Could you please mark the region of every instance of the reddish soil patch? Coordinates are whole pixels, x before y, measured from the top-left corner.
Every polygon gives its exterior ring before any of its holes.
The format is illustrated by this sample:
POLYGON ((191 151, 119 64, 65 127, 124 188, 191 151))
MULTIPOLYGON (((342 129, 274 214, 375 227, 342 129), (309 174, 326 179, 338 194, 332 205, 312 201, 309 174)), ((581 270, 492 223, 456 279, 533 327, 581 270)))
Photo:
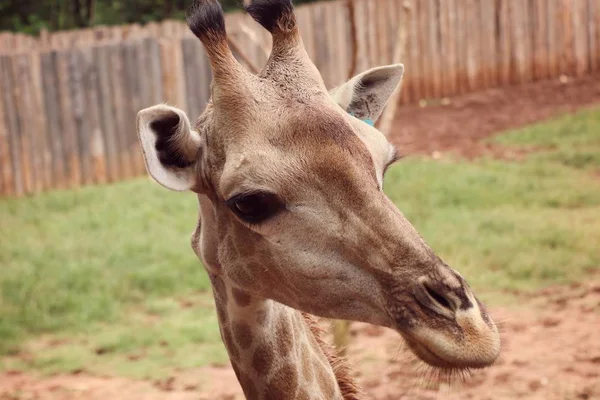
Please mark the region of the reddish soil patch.
POLYGON ((500 131, 519 127, 596 104, 600 104, 600 75, 574 79, 546 81, 505 88, 495 88, 450 99, 446 105, 439 103, 427 107, 413 106, 402 107, 398 110, 391 139, 404 154, 419 153, 433 154, 435 152, 454 152, 470 158, 475 156, 486 155, 513 159, 518 158, 523 154, 523 149, 512 149, 483 143, 482 139, 500 131))
MULTIPOLYGON (((350 348, 350 359, 360 383, 367 394, 366 398, 378 400, 395 400, 406 399, 421 400, 446 399, 507 400, 511 399, 558 400, 600 399, 600 338, 597 331, 600 326, 600 280, 594 283, 546 289, 531 296, 515 294, 519 298, 519 310, 497 309, 491 312, 500 323, 504 350, 501 359, 494 367, 475 372, 463 382, 456 382, 449 385, 426 379, 419 369, 420 364, 410 360, 397 334, 389 330, 364 324, 353 324, 353 338, 350 348)), ((11 373, 0 375, 0 400, 38 399, 43 400, 107 400, 242 400, 241 390, 231 368, 207 368, 179 373, 160 381, 136 381, 119 378, 97 377, 79 374, 40 378, 22 373, 11 373)))

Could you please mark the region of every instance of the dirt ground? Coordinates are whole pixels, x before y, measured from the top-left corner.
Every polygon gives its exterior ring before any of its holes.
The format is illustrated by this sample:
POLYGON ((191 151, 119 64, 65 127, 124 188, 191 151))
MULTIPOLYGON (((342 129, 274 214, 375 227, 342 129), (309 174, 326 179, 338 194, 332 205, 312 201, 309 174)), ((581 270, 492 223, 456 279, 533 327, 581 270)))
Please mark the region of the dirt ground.
MULTIPOLYGON (((504 353, 494 367, 474 372, 463 382, 455 382, 451 385, 436 383, 407 355, 397 334, 392 331, 363 324, 353 324, 350 359, 358 380, 369 398, 380 400, 472 399, 481 400, 506 400, 511 399, 556 400, 600 399, 600 276, 595 276, 582 285, 549 288, 530 296, 512 293, 518 300, 518 310, 508 308, 491 310, 495 320, 500 322, 504 353)), ((399 110, 392 139, 405 154, 417 152, 435 156, 450 151, 469 157, 483 154, 516 159, 521 155, 513 150, 482 143, 481 139, 495 132, 528 124, 562 113, 600 103, 600 75, 583 79, 546 82, 503 89, 495 89, 454 98, 439 105, 404 107, 399 110)), ((233 400, 242 399, 241 390, 231 368, 208 367, 179 373, 159 381, 138 381, 121 378, 90 376, 84 373, 41 378, 17 371, 0 374, 0 400, 76 400, 233 400)))
POLYGON ((600 75, 576 79, 567 78, 504 88, 497 88, 453 98, 424 107, 418 106, 406 106, 398 109, 391 138, 403 154, 424 153, 435 156, 437 152, 454 152, 466 157, 485 155, 507 158, 519 158, 523 150, 510 149, 483 143, 481 140, 499 131, 516 128, 600 103, 600 75))
MULTIPOLYGON (((519 310, 499 309, 492 310, 493 317, 499 323, 503 342, 503 351, 500 360, 491 368, 476 371, 462 381, 456 381, 450 385, 429 379, 427 374, 404 350, 398 335, 394 331, 365 324, 353 324, 349 358, 359 382, 369 399, 382 400, 423 400, 446 399, 500 400, 519 399, 544 400, 571 400, 600 399, 600 338, 597 333, 600 326, 600 276, 590 282, 568 287, 552 287, 529 296, 513 293, 518 299, 519 310)), ((0 375, 0 400, 73 400, 77 399, 100 400, 242 400, 241 390, 231 368, 209 367, 176 374, 160 381, 135 381, 121 378, 89 376, 85 374, 61 375, 48 378, 37 378, 28 374, 16 372, 0 375)))

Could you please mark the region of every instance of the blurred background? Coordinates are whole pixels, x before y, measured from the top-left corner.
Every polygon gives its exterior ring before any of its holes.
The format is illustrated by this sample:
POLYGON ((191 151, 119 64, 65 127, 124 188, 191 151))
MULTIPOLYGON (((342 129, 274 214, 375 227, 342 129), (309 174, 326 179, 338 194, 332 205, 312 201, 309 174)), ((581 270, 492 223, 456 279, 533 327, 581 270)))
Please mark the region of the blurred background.
MULTIPOLYGON (((341 0, 297 3, 297 18, 307 50, 330 88, 369 68, 397 62, 405 64, 404 86, 377 124, 407 157, 388 170, 384 189, 436 252, 467 278, 501 324, 504 352, 497 365, 450 385, 432 378, 410 359, 393 332, 363 324, 351 323, 346 341, 349 358, 360 384, 373 399, 529 399, 560 400, 600 398, 600 144, 600 3, 595 0, 341 0)), ((194 119, 208 101, 211 74, 205 52, 182 20, 189 0, 0 0, 0 399, 241 399, 241 392, 221 342, 206 273, 188 245, 196 222, 197 204, 193 195, 166 191, 148 180, 135 133, 135 116, 138 110, 163 101, 183 109, 194 119)), ((270 35, 240 11, 240 1, 223 1, 230 44, 237 58, 251 71, 259 71, 269 57, 270 35)))

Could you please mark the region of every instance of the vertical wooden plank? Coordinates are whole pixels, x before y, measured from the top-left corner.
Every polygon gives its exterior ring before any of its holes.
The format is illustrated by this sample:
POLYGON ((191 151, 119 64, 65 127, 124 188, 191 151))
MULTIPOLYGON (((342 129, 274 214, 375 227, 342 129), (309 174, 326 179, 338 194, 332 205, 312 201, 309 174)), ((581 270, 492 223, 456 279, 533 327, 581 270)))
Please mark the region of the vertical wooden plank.
MULTIPOLYGON (((407 24, 408 21, 401 20, 399 17, 401 4, 396 0, 387 0, 386 3, 387 26, 386 35, 389 39, 387 42, 387 59, 392 63, 395 45, 395 41, 394 39, 397 28, 400 24, 407 24)), ((404 63, 406 69, 408 67, 407 63, 409 55, 409 43, 407 43, 407 48, 404 55, 404 59, 400 62, 404 63)), ((404 83, 403 85, 401 99, 407 99, 404 95, 405 90, 404 83)))
POLYGON ((112 90, 112 77, 115 72, 111 63, 111 57, 112 47, 107 45, 94 48, 94 61, 97 65, 98 77, 98 96, 100 127, 103 133, 104 141, 104 150, 106 169, 106 178, 108 182, 113 182, 118 180, 121 175, 120 159, 118 155, 117 140, 117 129, 115 126, 115 119, 116 111, 114 106, 112 90))
POLYGON ((529 36, 528 49, 530 57, 530 67, 531 65, 530 76, 531 80, 539 80, 539 69, 540 58, 539 37, 540 25, 536 6, 537 0, 527 0, 528 13, 529 17, 528 25, 530 25, 528 34, 529 36))
MULTIPOLYGON (((142 109, 150 106, 156 103, 152 103, 152 84, 153 72, 151 67, 152 65, 152 54, 149 47, 151 45, 152 39, 148 38, 143 38, 136 46, 138 64, 137 65, 137 69, 141 72, 139 75, 139 81, 140 95, 139 102, 137 106, 138 108, 135 115, 142 109)), ((141 154, 141 150, 137 153, 141 154)), ((143 158, 141 160, 143 163, 143 158)))
POLYGON ((68 51, 61 51, 57 56, 58 78, 58 84, 63 135, 60 136, 63 141, 62 146, 64 150, 65 160, 65 175, 67 178, 67 187, 78 187, 80 180, 80 167, 77 143, 77 131, 73 114, 73 110, 70 79, 71 73, 69 66, 70 55, 68 51))
MULTIPOLYGON (((393 0, 392 4, 394 17, 392 21, 391 30, 390 34, 392 38, 396 37, 398 26, 405 25, 404 29, 407 29, 407 35, 406 48, 404 54, 405 59, 403 61, 405 68, 402 86, 402 94, 400 99, 402 104, 409 104, 416 101, 416 82, 418 66, 416 64, 415 55, 416 37, 413 36, 416 30, 415 25, 416 25, 414 7, 414 2, 411 0, 407 1, 407 5, 410 7, 410 15, 406 16, 402 8, 402 0, 393 0)), ((393 57, 396 45, 396 43, 393 43, 391 56, 393 57)))
MULTIPOLYGON (((16 64, 13 64, 13 79, 15 80, 14 97, 17 107, 17 116, 21 129, 19 134, 22 159, 21 157, 22 168, 24 175, 25 193, 35 193, 39 191, 37 178, 38 170, 36 164, 35 143, 33 139, 34 131, 33 120, 28 112, 32 108, 32 102, 31 72, 30 70, 31 58, 29 53, 21 52, 15 57, 16 64)), ((24 50, 27 45, 25 37, 22 45, 24 50)))
POLYGON ((448 56, 447 58, 448 62, 447 69, 448 67, 449 85, 449 95, 456 95, 458 92, 458 30, 457 26, 458 22, 457 5, 457 0, 447 0, 448 26, 448 56))
POLYGON ((441 96, 449 96, 450 92, 449 66, 449 43, 450 39, 449 24, 449 18, 448 1, 439 1, 436 5, 439 10, 439 49, 440 47, 438 60, 440 70, 440 74, 441 96))
POLYGON ((517 63, 519 45, 517 35, 518 15, 515 21, 515 16, 518 12, 515 7, 518 7, 518 3, 513 0, 507 0, 508 6, 507 4, 508 11, 507 28, 508 40, 510 44, 509 51, 509 78, 508 83, 513 84, 517 83, 518 70, 517 63))
POLYGON ((562 54, 560 66, 561 72, 568 75, 574 74, 576 68, 575 65, 574 36, 573 15, 573 2, 566 0, 562 0, 560 3, 561 26, 563 30, 562 35, 562 54))
MULTIPOLYGON (((162 70, 160 52, 160 48, 157 41, 152 38, 145 40, 145 51, 149 56, 149 61, 147 67, 150 71, 151 79, 147 82, 150 86, 151 91, 149 101, 144 105, 147 107, 164 101, 164 94, 161 80, 162 74, 162 70)), ((199 42, 198 45, 200 49, 198 53, 204 53, 202 46, 199 42)))
POLYGON ((518 1, 509 1, 509 33, 511 46, 510 59, 510 84, 516 84, 520 83, 522 63, 523 59, 522 54, 523 41, 522 43, 521 20, 522 2, 518 1))
MULTIPOLYGON (((361 72, 369 68, 368 37, 368 33, 367 26, 369 23, 366 12, 366 0, 355 0, 355 11, 357 35, 358 51, 358 55, 357 72, 361 72)), ((318 27, 317 21, 315 18, 315 26, 318 27)))
POLYGON ((457 71, 458 93, 466 93, 468 90, 468 69, 467 65, 468 59, 468 48, 467 44, 469 39, 467 30, 469 24, 467 20, 467 0, 456 0, 456 13, 457 17, 456 21, 457 57, 457 71))
MULTIPOLYGON (((145 168, 143 156, 137 136, 136 125, 136 116, 139 111, 144 108, 143 98, 148 97, 146 85, 147 80, 146 76, 147 70, 145 66, 143 54, 143 44, 142 40, 136 40, 129 45, 128 52, 128 74, 130 77, 130 92, 132 93, 130 107, 130 111, 127 115, 128 131, 128 139, 130 156, 132 160, 134 168, 134 176, 138 176, 145 172, 145 168)), ((179 45, 181 47, 181 37, 184 33, 180 32, 179 45)), ((185 88, 185 80, 184 82, 184 90, 185 88)))
POLYGON ((65 156, 61 138, 63 134, 58 85, 58 58, 56 50, 51 52, 42 54, 41 58, 42 72, 43 98, 46 117, 46 127, 51 164, 49 168, 52 178, 51 180, 52 188, 57 189, 66 187, 65 164, 65 156))
POLYGON ((349 20, 350 16, 348 8, 345 2, 338 1, 336 4, 336 9, 335 13, 336 21, 335 42, 333 46, 335 50, 338 54, 337 58, 339 63, 338 68, 338 85, 345 82, 349 78, 348 73, 350 67, 352 52, 352 43, 350 29, 350 24, 349 20))
POLYGON ((316 55, 315 42, 316 38, 315 35, 315 31, 313 23, 313 19, 312 6, 302 5, 304 6, 299 7, 297 11, 298 20, 304 45, 309 56, 314 63, 316 55))
POLYGON ((429 2, 426 0, 416 1, 416 19, 415 21, 418 25, 418 48, 420 71, 421 75, 420 80, 420 90, 421 94, 419 99, 431 98, 431 77, 432 75, 430 66, 429 41, 429 19, 428 10, 429 2))
POLYGON ((547 15, 547 0, 535 0, 534 2, 536 25, 534 48, 535 65, 534 66, 535 70, 534 75, 535 79, 544 79, 549 77, 548 66, 548 51, 547 34, 548 27, 546 15, 547 15))
POLYGON ((597 61, 598 69, 600 69, 600 5, 596 2, 594 5, 593 20, 593 24, 595 27, 596 39, 595 41, 596 45, 596 49, 593 53, 595 56, 597 61))
POLYGON ((83 185, 92 183, 92 167, 91 158, 89 152, 90 144, 89 127, 85 94, 84 81, 84 76, 86 72, 86 64, 81 49, 69 51, 69 76, 71 107, 71 111, 74 122, 76 138, 76 152, 79 163, 79 170, 80 172, 78 184, 83 185))
MULTIPOLYGON (((138 40, 125 43, 122 47, 122 54, 124 66, 123 75, 125 79, 124 84, 124 95, 127 100, 123 102, 124 119, 123 124, 124 129, 123 136, 124 152, 129 161, 130 169, 130 176, 136 176, 142 173, 142 164, 143 160, 139 148, 135 123, 135 116, 140 109, 140 84, 139 79, 140 75, 137 71, 138 67, 138 61, 137 46, 140 42, 138 40)), ((181 55, 180 39, 177 39, 176 43, 178 48, 181 55)), ((178 72, 182 81, 184 78, 182 69, 178 72)), ((180 93, 180 96, 185 96, 185 93, 180 93)))
POLYGON ((522 64, 521 73, 522 75, 521 82, 532 82, 533 62, 532 45, 533 35, 532 31, 535 26, 535 20, 532 15, 530 4, 532 0, 526 0, 521 2, 521 10, 522 10, 520 22, 522 39, 522 47, 521 54, 523 59, 522 64))
POLYGON ((479 48, 477 54, 479 69, 480 67, 479 79, 483 88, 487 88, 493 86, 491 71, 495 61, 495 55, 493 51, 492 31, 493 27, 494 16, 489 12, 492 2, 485 0, 478 0, 478 28, 480 33, 479 44, 479 48))
POLYGON ((163 78, 163 91, 165 95, 165 101, 181 109, 186 109, 183 82, 184 82, 183 75, 182 58, 181 49, 176 40, 166 39, 162 39, 160 43, 163 78))
POLYGON ((52 178, 51 173, 52 167, 50 145, 51 143, 48 134, 48 123, 43 98, 46 89, 42 82, 42 71, 41 54, 36 50, 31 53, 29 73, 29 77, 31 86, 31 100, 29 112, 31 113, 32 131, 32 142, 34 153, 34 159, 33 161, 37 179, 36 188, 38 192, 52 188, 52 178))
MULTIPOLYGON (((416 103, 421 99, 423 92, 421 88, 423 73, 421 62, 422 60, 419 53, 420 48, 419 43, 420 42, 419 37, 420 34, 419 29, 419 18, 418 1, 411 1, 411 13, 410 32, 408 42, 410 56, 408 61, 410 66, 410 72, 407 71, 406 81, 404 85, 405 92, 411 103, 416 103)), ((401 10, 398 6, 397 13, 401 16, 401 10)))
POLYGON ((477 6, 475 0, 468 0, 467 2, 462 4, 466 7, 465 12, 465 38, 464 45, 466 48, 466 85, 467 91, 473 91, 480 88, 479 83, 477 80, 477 55, 478 39, 481 33, 478 31, 477 14, 477 6))
POLYGON ((425 80, 426 96, 428 98, 435 98, 435 74, 434 59, 435 43, 434 45, 435 38, 431 35, 435 35, 435 31, 437 23, 434 12, 431 8, 432 4, 431 0, 422 1, 423 11, 421 15, 423 25, 421 27, 423 33, 422 52, 423 53, 426 78, 425 80))
POLYGON ((433 96, 440 99, 443 95, 443 63, 442 59, 444 50, 442 40, 442 31, 443 19, 441 5, 439 0, 430 0, 429 8, 432 15, 432 20, 433 22, 430 27, 430 48, 432 60, 433 86, 433 96))
MULTIPOLYGON (((345 66, 344 47, 338 45, 338 39, 340 31, 343 27, 339 26, 338 20, 340 15, 344 10, 344 8, 339 6, 338 1, 328 3, 328 44, 332 55, 331 70, 331 77, 330 88, 337 86, 346 81, 347 68, 345 66)), ((347 42, 348 37, 344 38, 347 42)))
POLYGON ((376 23, 377 25, 377 15, 375 7, 376 5, 375 1, 371 0, 367 0, 365 3, 365 8, 368 24, 364 27, 367 33, 368 43, 367 51, 368 49, 368 58, 369 68, 379 65, 378 60, 377 28, 376 23))
POLYGON ((345 3, 337 1, 337 2, 332 3, 332 16, 333 20, 332 31, 332 41, 331 46, 336 55, 335 60, 335 74, 333 86, 338 86, 346 81, 349 68, 348 57, 348 45, 350 42, 350 37, 348 33, 348 11, 345 3))
POLYGON ((4 195, 13 195, 15 192, 15 179, 18 171, 13 171, 13 163, 11 146, 15 133, 15 124, 13 111, 14 105, 11 98, 9 68, 9 56, 0 54, 0 86, 3 88, 0 93, 0 173, 2 176, 2 188, 0 193, 4 195))
MULTIPOLYGON (((105 139, 104 132, 101 121, 101 113, 99 101, 101 94, 99 86, 100 82, 98 66, 96 62, 96 48, 89 47, 81 49, 82 61, 84 68, 83 83, 85 104, 86 132, 83 133, 87 139, 87 148, 84 153, 87 155, 90 172, 90 177, 87 183, 103 183, 108 182, 105 149, 105 139)), ((140 69, 140 74, 143 70, 144 69, 140 69)))
POLYGON ((600 5, 597 0, 588 0, 588 19, 587 23, 588 29, 588 52, 590 67, 591 71, 596 72, 600 70, 600 5))
POLYGON ((200 105, 196 95, 200 89, 199 74, 199 65, 197 65, 198 58, 196 56, 197 47, 196 46, 198 41, 191 38, 183 38, 181 41, 185 82, 186 96, 186 103, 188 107, 187 111, 189 116, 198 115, 200 110, 200 105))
POLYGON ((554 77, 558 76, 558 56, 557 52, 558 50, 556 30, 558 25, 556 15, 556 0, 547 0, 546 5, 546 18, 547 34, 546 39, 548 58, 547 65, 548 73, 548 77, 554 77))
POLYGON ((509 2, 512 0, 500 0, 500 20, 499 41, 499 45, 501 56, 501 67, 500 76, 502 85, 507 85, 510 83, 511 69, 511 39, 509 2))
POLYGON ((20 136, 21 128, 19 119, 17 116, 17 105, 14 97, 14 93, 16 85, 13 75, 13 66, 15 55, 11 56, 2 56, 2 64, 0 70, 4 90, 0 93, 3 97, 5 119, 8 123, 8 129, 9 149, 12 175, 11 175, 13 187, 14 188, 11 192, 18 196, 25 194, 24 179, 21 160, 22 156, 20 148, 20 136))
POLYGON ((110 60, 113 70, 113 74, 111 74, 111 88, 114 116, 116 136, 116 145, 120 168, 120 179, 126 179, 133 176, 133 168, 132 163, 129 157, 127 142, 127 110, 126 97, 127 93, 126 86, 125 47, 125 43, 110 48, 110 60))
MULTIPOLYGON (((315 58, 315 63, 323 78, 327 86, 329 83, 329 49, 325 40, 322 39, 315 42, 316 49, 315 58)), ((322 3, 314 5, 312 9, 313 15, 314 26, 322 27, 326 24, 325 9, 322 3)), ((323 38, 323 28, 320 28, 321 33, 320 34, 323 38)))
POLYGON ((31 101, 31 95, 30 80, 28 71, 29 65, 29 58, 27 54, 21 53, 12 58, 12 69, 14 82, 13 89, 13 98, 16 104, 16 116, 18 120, 19 131, 18 133, 21 168, 23 175, 23 188, 25 193, 33 193, 35 190, 35 172, 33 164, 34 160, 32 148, 32 133, 33 129, 28 112, 31 101))
POLYGON ((375 26, 377 33, 376 32, 377 54, 377 65, 386 65, 390 63, 390 60, 388 50, 388 42, 390 38, 388 35, 387 18, 387 6, 389 2, 388 0, 377 0, 375 7, 376 15, 375 26))
POLYGON ((324 25, 322 29, 322 34, 324 38, 324 42, 323 44, 326 50, 327 56, 327 61, 325 71, 325 82, 327 87, 331 88, 335 86, 338 78, 336 75, 338 64, 335 54, 337 51, 334 46, 335 42, 334 40, 333 23, 335 10, 331 7, 334 3, 328 2, 322 4, 324 11, 324 25))
POLYGON ((401 90, 399 97, 400 104, 410 104, 412 101, 411 94, 414 90, 414 62, 412 57, 411 38, 412 25, 414 22, 413 5, 411 0, 406 1, 400 0, 389 0, 388 9, 390 16, 388 19, 388 30, 390 37, 390 52, 389 56, 391 61, 394 61, 396 46, 396 40, 399 28, 405 30, 407 35, 402 59, 400 61, 405 67, 404 75, 401 90), (404 6, 409 6, 408 16, 404 6))
POLYGON ((588 72, 589 72, 589 67, 587 54, 588 44, 588 31, 587 22, 589 9, 588 9, 586 0, 575 0, 574 9, 574 37, 576 72, 575 70, 576 76, 582 76, 588 72))

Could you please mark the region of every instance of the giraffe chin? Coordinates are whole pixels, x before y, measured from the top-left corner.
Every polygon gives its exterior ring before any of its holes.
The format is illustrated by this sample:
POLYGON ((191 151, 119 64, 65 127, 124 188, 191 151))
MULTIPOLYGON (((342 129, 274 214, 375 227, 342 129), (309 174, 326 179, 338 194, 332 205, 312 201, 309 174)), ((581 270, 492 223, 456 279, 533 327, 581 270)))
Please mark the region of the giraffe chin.
POLYGON ((459 370, 480 369, 493 365, 500 353, 500 346, 499 337, 496 330, 492 329, 489 334, 477 341, 470 343, 465 343, 465 340, 455 341, 442 334, 437 334, 429 330, 421 331, 416 335, 412 335, 402 334, 402 335, 411 351, 423 362, 432 367, 450 370, 459 370))

